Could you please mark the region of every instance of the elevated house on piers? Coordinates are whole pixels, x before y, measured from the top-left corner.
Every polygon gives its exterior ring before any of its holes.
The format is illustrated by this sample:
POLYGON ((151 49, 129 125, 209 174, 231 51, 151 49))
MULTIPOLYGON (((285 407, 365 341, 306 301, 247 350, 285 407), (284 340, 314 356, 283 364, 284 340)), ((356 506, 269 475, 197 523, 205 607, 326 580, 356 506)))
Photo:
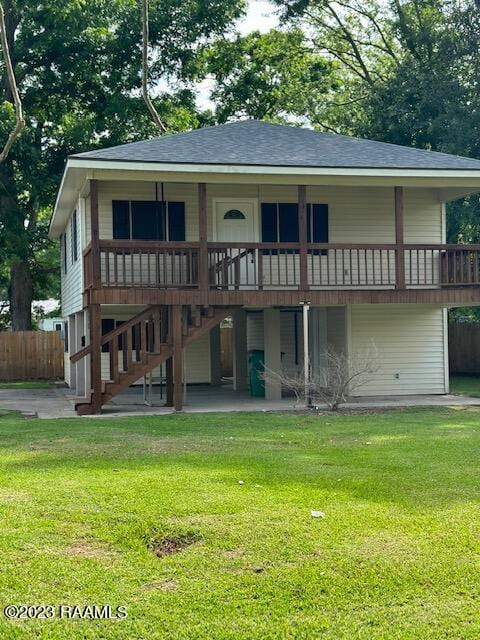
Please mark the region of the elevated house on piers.
MULTIPOLYGON (((480 190, 480 160, 466 158, 250 120, 74 155, 68 159, 50 227, 50 236, 61 239, 62 307, 67 329, 65 378, 78 395, 77 413, 96 413, 120 391, 162 366, 167 385, 167 403, 182 409, 184 383, 219 384, 219 325, 227 316, 233 319, 233 386, 239 392, 247 389, 247 353, 251 348, 264 350, 265 366, 274 371, 301 369, 303 342, 300 304, 309 301, 309 346, 311 366, 320 372, 326 346, 347 353, 358 352, 374 341, 380 364, 378 372, 361 391, 361 395, 441 394, 448 392, 448 353, 446 315, 448 307, 480 304, 480 245, 446 245, 445 203, 480 190)), ((266 381, 266 398, 280 398, 282 391, 278 383, 266 381)))

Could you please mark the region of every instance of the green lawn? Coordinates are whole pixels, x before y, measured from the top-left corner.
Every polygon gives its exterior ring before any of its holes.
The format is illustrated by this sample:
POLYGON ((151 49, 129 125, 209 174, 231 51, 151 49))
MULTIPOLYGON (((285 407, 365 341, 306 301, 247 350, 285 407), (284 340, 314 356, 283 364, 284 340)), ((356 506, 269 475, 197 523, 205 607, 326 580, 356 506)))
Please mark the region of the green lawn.
POLYGON ((44 389, 52 387, 52 383, 47 381, 39 381, 34 380, 30 381, 24 381, 4 382, 0 381, 0 389, 44 389))
POLYGON ((477 639, 480 635, 480 552, 479 468, 480 464, 480 409, 459 409, 411 410, 344 416, 300 416, 281 414, 214 414, 114 419, 26 420, 10 415, 0 418, 0 501, 2 524, 0 531, 0 595, 2 604, 127 605, 128 619, 113 621, 44 620, 10 621, 0 616, 0 638, 128 639, 349 639, 477 639), (153 551, 171 551, 175 540, 189 545, 181 551, 158 558, 153 551), (325 512, 325 518, 312 518, 311 509, 325 512))
POLYGON ((469 396, 474 397, 480 397, 480 376, 452 376, 450 379, 450 390, 452 394, 469 396))

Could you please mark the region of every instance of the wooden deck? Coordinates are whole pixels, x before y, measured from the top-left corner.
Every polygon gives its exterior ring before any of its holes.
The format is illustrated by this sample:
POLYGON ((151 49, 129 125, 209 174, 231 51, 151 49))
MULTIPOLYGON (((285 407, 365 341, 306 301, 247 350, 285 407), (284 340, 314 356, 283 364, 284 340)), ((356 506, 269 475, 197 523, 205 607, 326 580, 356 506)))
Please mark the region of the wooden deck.
POLYGON ((480 303, 480 245, 346 244, 307 244, 303 254, 299 243, 278 244, 262 243, 206 243, 202 261, 202 242, 178 242, 172 243, 151 241, 99 240, 97 253, 89 244, 84 253, 84 283, 87 301, 103 304, 263 304, 296 304, 307 296, 310 301, 328 304, 370 302, 419 302, 471 304, 480 303))

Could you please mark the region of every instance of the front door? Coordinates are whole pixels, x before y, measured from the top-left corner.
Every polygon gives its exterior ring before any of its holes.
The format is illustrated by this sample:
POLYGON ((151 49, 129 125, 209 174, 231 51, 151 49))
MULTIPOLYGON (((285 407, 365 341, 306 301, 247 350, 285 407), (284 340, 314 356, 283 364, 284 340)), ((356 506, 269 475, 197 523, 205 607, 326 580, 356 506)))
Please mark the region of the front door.
POLYGON ((236 289, 252 289, 257 287, 257 257, 256 250, 250 247, 242 247, 240 243, 258 243, 258 226, 257 211, 258 207, 256 199, 214 199, 215 242, 223 244, 217 248, 214 260, 215 281, 221 288, 236 289), (239 245, 234 247, 228 246, 233 243, 239 245))

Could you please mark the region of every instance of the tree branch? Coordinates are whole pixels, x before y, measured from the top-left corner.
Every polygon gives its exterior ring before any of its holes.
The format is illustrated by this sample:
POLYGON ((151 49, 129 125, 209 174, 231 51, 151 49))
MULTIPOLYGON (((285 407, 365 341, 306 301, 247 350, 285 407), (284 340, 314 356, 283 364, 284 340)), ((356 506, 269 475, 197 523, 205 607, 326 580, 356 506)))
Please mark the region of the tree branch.
POLYGON ((162 132, 166 132, 167 128, 162 121, 148 93, 148 49, 149 31, 148 8, 148 0, 141 0, 142 6, 142 94, 145 102, 155 124, 159 127, 162 132))
POLYGON ((9 84, 15 107, 16 123, 7 140, 3 149, 0 154, 0 163, 4 163, 15 141, 25 126, 25 122, 23 114, 22 104, 18 90, 12 63, 10 53, 5 22, 5 15, 2 2, 0 2, 0 42, 3 50, 5 66, 9 84))

